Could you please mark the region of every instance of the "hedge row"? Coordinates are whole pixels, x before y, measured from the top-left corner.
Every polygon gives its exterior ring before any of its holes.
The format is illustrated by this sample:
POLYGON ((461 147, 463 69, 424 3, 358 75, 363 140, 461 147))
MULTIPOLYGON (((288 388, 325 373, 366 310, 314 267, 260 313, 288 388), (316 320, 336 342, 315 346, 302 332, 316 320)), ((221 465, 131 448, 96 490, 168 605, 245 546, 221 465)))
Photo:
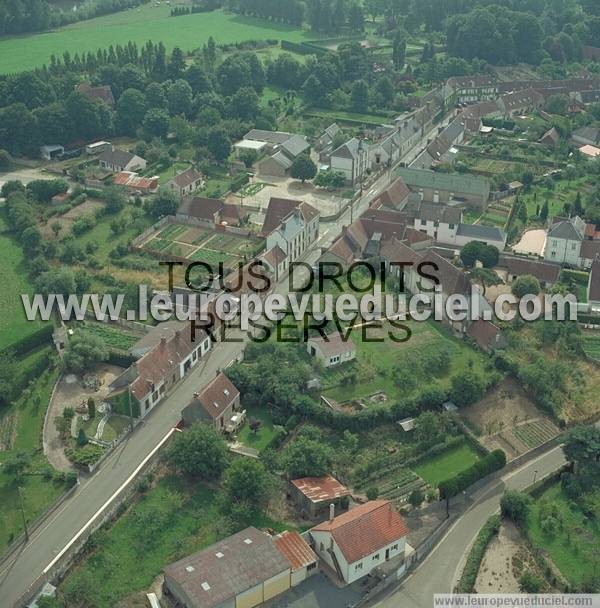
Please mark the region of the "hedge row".
POLYGON ((506 457, 505 452, 499 449, 492 452, 487 456, 479 460, 466 470, 451 478, 439 483, 438 488, 440 492, 440 498, 445 499, 455 496, 466 489, 474 483, 492 473, 503 468, 506 463, 506 457))
POLYGON ((297 43, 285 40, 281 40, 281 49, 286 50, 300 54, 309 55, 307 54, 320 55, 324 55, 330 53, 327 49, 319 46, 306 43, 297 43))
POLYGON ((128 355, 116 350, 110 349, 107 361, 109 364, 121 367, 126 368, 130 367, 135 361, 135 357, 128 355))
POLYGON ((21 357, 41 346, 51 344, 54 327, 50 322, 41 328, 0 350, 0 357, 8 356, 10 352, 17 357, 21 357))
POLYGON ((455 588, 455 593, 471 593, 473 592, 479 569, 487 548, 492 539, 496 536, 500 528, 500 516, 496 514, 489 518, 479 532, 469 553, 461 576, 455 588))

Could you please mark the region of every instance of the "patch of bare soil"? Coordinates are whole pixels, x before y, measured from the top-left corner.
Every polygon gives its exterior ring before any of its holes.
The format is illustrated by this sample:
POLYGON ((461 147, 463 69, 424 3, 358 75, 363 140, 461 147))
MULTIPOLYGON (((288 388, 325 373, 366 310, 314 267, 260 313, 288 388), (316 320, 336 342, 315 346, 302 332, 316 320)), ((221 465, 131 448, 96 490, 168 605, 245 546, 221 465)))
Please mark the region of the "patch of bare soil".
POLYGON ((491 450, 501 449, 506 452, 508 461, 542 444, 559 434, 559 430, 551 419, 543 414, 529 398, 523 389, 512 378, 501 382, 495 390, 491 391, 480 401, 472 405, 461 409, 461 413, 469 424, 480 436, 481 443, 491 450))
POLYGON ((530 571, 546 583, 543 592, 550 592, 554 591, 545 579, 529 548, 512 522, 504 522, 501 527, 499 533, 490 543, 482 561, 474 589, 476 593, 517 593, 521 592, 518 580, 524 571, 530 571))

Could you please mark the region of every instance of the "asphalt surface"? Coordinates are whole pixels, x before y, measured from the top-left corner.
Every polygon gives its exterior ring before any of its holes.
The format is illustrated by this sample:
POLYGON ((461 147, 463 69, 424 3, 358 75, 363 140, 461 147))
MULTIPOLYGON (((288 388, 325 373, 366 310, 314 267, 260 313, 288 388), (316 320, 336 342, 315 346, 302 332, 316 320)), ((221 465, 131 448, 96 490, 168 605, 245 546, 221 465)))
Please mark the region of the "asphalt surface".
MULTIPOLYGON (((188 403, 191 395, 203 387, 219 371, 237 359, 245 344, 228 342, 215 344, 209 356, 205 357, 169 395, 160 405, 155 408, 123 443, 119 445, 92 476, 82 479, 74 494, 51 515, 31 536, 27 543, 0 565, 0 606, 12 606, 34 583, 54 558, 85 525, 133 473, 139 465, 179 420, 182 407, 188 403)), ((351 211, 349 207, 335 222, 324 223, 318 240, 302 260, 312 265, 321 256, 321 248, 327 248, 341 232, 342 227, 350 223, 351 211)), ((366 188, 362 198, 354 204, 353 215, 355 219, 364 212, 371 200, 390 183, 390 172, 386 172, 366 188)), ((423 144, 403 157, 404 162, 410 163, 421 151, 423 144)), ((276 291, 287 294, 287 280, 276 291)), ((23 179, 27 171, 15 171, 15 178, 23 179)), ((426 138, 437 132, 437 128, 428 131, 426 138)), ((35 170, 28 177, 33 178, 39 173, 35 170)))
POLYGON ((556 447, 520 468, 489 484, 482 489, 474 503, 464 515, 455 522, 437 546, 408 578, 395 590, 387 591, 384 598, 375 601, 369 605, 373 608, 434 608, 433 597, 435 593, 448 593, 452 591, 462 571, 467 554, 480 529, 490 516, 499 511, 499 500, 505 489, 522 490, 533 483, 534 478, 538 480, 559 469, 566 462, 561 447, 556 447))

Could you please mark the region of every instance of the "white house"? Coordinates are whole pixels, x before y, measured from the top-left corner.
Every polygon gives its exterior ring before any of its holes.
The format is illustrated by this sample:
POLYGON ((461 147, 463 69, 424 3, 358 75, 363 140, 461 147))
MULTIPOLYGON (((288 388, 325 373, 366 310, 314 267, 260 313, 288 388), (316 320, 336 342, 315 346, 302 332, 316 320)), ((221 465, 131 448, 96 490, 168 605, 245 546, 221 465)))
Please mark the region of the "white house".
POLYGON ((309 204, 301 201, 271 197, 266 213, 262 233, 267 239, 266 248, 267 252, 278 245, 287 258, 287 265, 301 257, 313 242, 319 237, 319 212, 309 204))
POLYGON ((310 355, 315 357, 322 362, 325 367, 333 367, 356 359, 356 346, 351 338, 344 339, 339 332, 328 335, 326 339, 322 336, 313 337, 307 340, 307 349, 310 355))
POLYGON ((99 157, 99 161, 100 167, 106 170, 115 172, 130 171, 134 172, 146 169, 146 160, 130 152, 116 148, 111 147, 109 149, 105 149, 99 157))
POLYGON ((572 218, 555 222, 548 231, 544 255, 546 261, 575 266, 581 266, 580 259, 581 247, 585 237, 586 224, 580 217, 576 216, 572 218))
POLYGON ((367 175, 367 171, 370 166, 370 156, 369 145, 366 141, 352 138, 332 152, 330 156, 330 170, 342 173, 345 177, 348 183, 353 184, 361 182, 367 175))
MULTIPOLYGON (((394 509, 390 501, 376 500, 368 502, 316 526, 310 530, 316 552, 323 561, 332 568, 345 583, 349 584, 367 575, 377 567, 394 558, 399 558, 399 562, 403 559, 406 549, 406 540, 408 529, 403 519, 394 509)), ((404 566, 399 563, 399 570, 404 566)))
POLYGON ((192 194, 199 189, 202 188, 205 182, 202 174, 192 167, 191 167, 177 175, 170 180, 169 185, 170 190, 175 193, 178 197, 182 198, 192 194))
POLYGON ((426 234, 436 240, 444 243, 451 244, 455 243, 458 227, 462 220, 462 210, 457 207, 452 207, 440 204, 420 202, 418 208, 415 213, 414 228, 426 234))

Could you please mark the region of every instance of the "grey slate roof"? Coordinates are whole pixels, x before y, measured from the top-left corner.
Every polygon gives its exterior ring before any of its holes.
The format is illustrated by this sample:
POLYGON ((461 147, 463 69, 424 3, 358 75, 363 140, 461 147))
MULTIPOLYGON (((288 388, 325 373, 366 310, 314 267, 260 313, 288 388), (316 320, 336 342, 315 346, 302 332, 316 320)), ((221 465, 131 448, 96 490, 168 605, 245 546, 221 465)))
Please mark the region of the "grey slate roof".
POLYGON ((254 528, 250 527, 207 548, 167 566, 164 571, 166 576, 172 578, 184 592, 192 606, 199 608, 210 608, 223 605, 227 601, 290 568, 289 562, 276 548, 271 538, 266 534, 254 528))
POLYGON ((281 144, 290 139, 292 135, 286 132, 270 131, 266 130, 252 129, 244 136, 244 140, 261 141, 273 144, 281 144))
POLYGON ((418 211, 418 219, 436 222, 441 222, 449 224, 459 224, 462 218, 462 209, 455 207, 449 207, 445 205, 433 203, 421 203, 420 208, 418 211))
POLYGON ((107 150, 103 152, 100 156, 100 160, 108 164, 125 167, 135 156, 134 154, 127 151, 116 148, 112 150, 107 150))
POLYGON ((282 144, 281 147, 283 151, 293 158, 295 158, 307 150, 310 146, 304 137, 300 135, 294 135, 289 139, 282 144))
POLYGON ((567 220, 567 221, 558 222, 552 226, 548 232, 548 237, 569 240, 576 240, 581 241, 583 240, 583 236, 575 227, 572 222, 567 220))
POLYGON ((477 224, 460 224, 457 231, 457 235, 463 236, 475 239, 504 241, 506 237, 505 233, 500 228, 477 224))
POLYGON ((422 188, 442 190, 462 194, 479 195, 486 199, 489 195, 489 183, 484 178, 466 175, 459 175, 436 172, 428 170, 403 167, 398 169, 397 175, 402 177, 409 187, 414 188, 422 188))
POLYGON ((273 161, 282 166, 286 170, 291 167, 293 163, 291 159, 285 154, 281 150, 278 151, 270 157, 273 161))

